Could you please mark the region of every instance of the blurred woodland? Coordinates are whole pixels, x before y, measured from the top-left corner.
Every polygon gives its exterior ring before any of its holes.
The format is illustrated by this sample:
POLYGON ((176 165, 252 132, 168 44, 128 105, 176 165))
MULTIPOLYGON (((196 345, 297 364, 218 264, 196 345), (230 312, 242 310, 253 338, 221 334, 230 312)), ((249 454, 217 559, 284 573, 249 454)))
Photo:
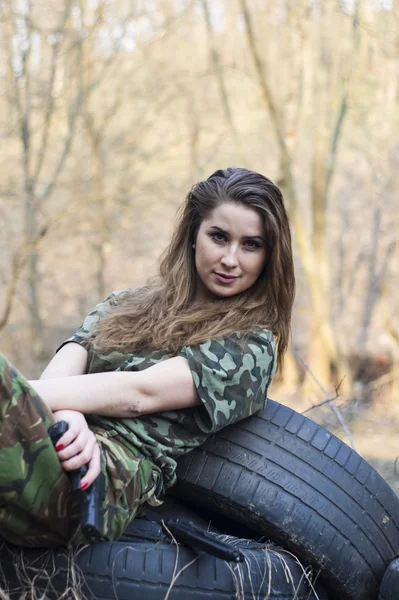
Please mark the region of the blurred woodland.
POLYGON ((13 0, 0 0, 0 348, 28 377, 37 377, 59 343, 78 327, 84 314, 112 290, 139 285, 156 272, 157 258, 169 240, 176 210, 194 182, 222 167, 242 166, 262 172, 283 189, 293 226, 298 286, 291 349, 279 387, 323 400, 338 387, 341 398, 368 400, 382 397, 388 412, 399 397, 399 309, 397 236, 399 215, 399 0, 13 0))

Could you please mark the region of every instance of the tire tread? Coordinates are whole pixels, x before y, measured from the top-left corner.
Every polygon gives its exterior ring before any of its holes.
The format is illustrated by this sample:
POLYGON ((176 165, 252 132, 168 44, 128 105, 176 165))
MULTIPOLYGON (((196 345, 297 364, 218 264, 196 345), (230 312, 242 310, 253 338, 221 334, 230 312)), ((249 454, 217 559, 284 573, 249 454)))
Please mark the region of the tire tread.
MULTIPOLYGON (((194 450, 196 461, 203 461, 203 474, 208 469, 214 470, 213 459, 224 463, 215 481, 208 488, 204 478, 197 477, 185 465, 186 456, 180 459, 177 470, 178 485, 175 491, 190 502, 190 496, 210 509, 235 518, 263 535, 275 535, 275 541, 285 544, 305 560, 311 559, 314 564, 323 564, 327 576, 345 598, 352 600, 374 600, 384 571, 399 546, 399 500, 386 483, 362 457, 326 429, 289 408, 269 400, 265 410, 252 417, 222 430, 207 440, 200 450, 194 450), (240 484, 241 479, 246 482, 249 492, 245 499, 245 491, 240 484), (326 544, 320 543, 320 531, 327 540, 326 544), (238 469, 240 476, 232 478, 238 469)), ((187 461, 193 464, 193 459, 187 457, 187 461)))

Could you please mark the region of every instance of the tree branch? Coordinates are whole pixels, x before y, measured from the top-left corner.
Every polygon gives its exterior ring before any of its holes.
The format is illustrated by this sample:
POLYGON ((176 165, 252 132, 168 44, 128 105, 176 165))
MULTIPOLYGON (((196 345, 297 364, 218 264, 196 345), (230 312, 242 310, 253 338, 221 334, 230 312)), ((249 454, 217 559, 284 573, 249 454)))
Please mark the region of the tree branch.
MULTIPOLYGON (((326 401, 320 404, 320 405, 328 403, 331 407, 338 420, 344 431, 349 441, 352 448, 356 451, 356 448, 354 440, 349 428, 344 419, 339 408, 335 403, 335 398, 330 398, 326 390, 319 381, 314 374, 310 368, 307 362, 301 357, 299 353, 294 353, 309 374, 319 387, 326 397, 326 401)), ((341 385, 343 380, 341 381, 336 389, 338 394, 338 390, 341 385)), ((312 409, 317 407, 315 405, 312 409)))
POLYGON ((62 16, 60 25, 56 30, 56 40, 53 46, 52 50, 50 71, 47 107, 44 118, 43 132, 40 146, 37 158, 36 167, 33 171, 35 180, 39 177, 47 148, 48 138, 51 123, 54 112, 54 96, 53 92, 58 63, 59 51, 62 39, 60 32, 64 32, 69 13, 71 6, 71 0, 67 0, 65 6, 65 10, 62 16))
POLYGON ((208 0, 200 0, 203 8, 208 35, 210 43, 210 50, 211 58, 214 68, 214 72, 216 76, 225 117, 233 136, 237 149, 242 157, 243 158, 242 144, 235 126, 230 105, 221 62, 219 53, 216 46, 214 32, 212 26, 209 8, 208 0))
POLYGON ((40 197, 40 201, 45 200, 52 192, 56 184, 70 150, 75 130, 76 122, 78 116, 82 105, 84 97, 82 81, 82 74, 80 66, 81 58, 81 43, 79 46, 80 51, 78 56, 79 80, 78 91, 74 101, 70 108, 68 118, 68 130, 65 137, 63 149, 60 154, 58 162, 54 171, 53 176, 50 181, 46 186, 40 197))
POLYGON ((5 304, 2 316, 0 318, 0 331, 5 327, 10 316, 15 296, 17 284, 21 273, 23 269, 26 265, 29 259, 32 249, 36 247, 42 238, 47 234, 48 229, 47 225, 40 230, 37 238, 32 242, 28 243, 24 243, 20 249, 16 251, 12 260, 12 274, 5 293, 5 304))
POLYGON ((354 42, 353 46, 352 61, 350 65, 349 73, 347 77, 344 81, 344 87, 333 133, 332 138, 327 174, 326 179, 324 196, 327 198, 332 178, 335 168, 337 156, 338 145, 342 132, 344 120, 347 113, 348 103, 349 89, 354 70, 356 51, 358 50, 360 42, 359 16, 360 14, 361 0, 356 0, 352 22, 352 26, 354 42))

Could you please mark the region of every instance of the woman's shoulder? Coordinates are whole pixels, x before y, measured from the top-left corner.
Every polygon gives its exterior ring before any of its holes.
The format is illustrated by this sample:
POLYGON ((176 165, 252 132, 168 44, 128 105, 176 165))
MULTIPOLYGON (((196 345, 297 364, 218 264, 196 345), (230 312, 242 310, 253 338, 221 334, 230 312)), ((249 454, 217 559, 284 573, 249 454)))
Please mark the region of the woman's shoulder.
POLYGON ((80 329, 83 330, 91 329, 96 323, 106 317, 111 309, 119 305, 119 301, 132 293, 132 288, 124 288, 119 290, 114 290, 103 299, 98 302, 88 313, 84 319, 83 324, 80 329))
POLYGON ((107 312, 110 308, 118 305, 121 300, 133 294, 138 288, 127 287, 118 290, 114 290, 98 303, 91 312, 100 313, 107 312))
POLYGON ((269 342, 275 343, 275 337, 272 331, 266 328, 259 327, 248 330, 239 330, 212 338, 207 341, 211 342, 214 341, 218 343, 227 344, 237 344, 243 346, 250 344, 262 345, 269 342))
POLYGON ((183 352, 188 356, 207 357, 216 361, 227 355, 238 360, 244 360, 246 354, 257 357, 263 355, 275 356, 276 347, 274 334, 268 329, 259 328, 247 331, 237 331, 221 335, 217 335, 197 344, 184 346, 183 352))
POLYGON ((238 331, 232 335, 237 335, 237 337, 241 339, 245 339, 254 341, 258 340, 261 342, 262 340, 267 341, 275 341, 275 335, 270 329, 262 327, 258 327, 247 331, 238 331))
POLYGON ((113 290, 102 302, 106 302, 107 301, 111 302, 112 300, 116 300, 116 301, 121 298, 131 294, 135 291, 135 288, 128 287, 117 290, 113 290))

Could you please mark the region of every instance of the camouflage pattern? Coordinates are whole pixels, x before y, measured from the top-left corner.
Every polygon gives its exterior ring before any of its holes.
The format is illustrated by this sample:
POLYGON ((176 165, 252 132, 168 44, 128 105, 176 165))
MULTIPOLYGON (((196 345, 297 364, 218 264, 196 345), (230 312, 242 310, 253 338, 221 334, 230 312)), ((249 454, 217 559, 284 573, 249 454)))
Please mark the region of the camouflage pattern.
MULTIPOLYGON (((88 422, 103 428, 130 451, 139 450, 153 462, 157 484, 156 497, 175 482, 176 459, 181 455, 202 444, 209 435, 234 422, 247 417, 265 406, 268 386, 276 369, 276 348, 273 334, 267 330, 240 332, 207 341, 196 346, 184 346, 179 354, 187 358, 202 404, 197 406, 178 411, 166 411, 134 418, 113 418, 91 415, 87 415, 88 422)), ((130 289, 114 292, 90 312, 77 332, 64 342, 77 342, 88 350, 88 373, 111 371, 136 371, 143 370, 161 361, 171 358, 174 354, 164 350, 123 353, 115 351, 106 354, 96 353, 93 331, 96 325, 130 289)))
MULTIPOLYGON (((54 419, 50 410, 26 380, 4 356, 0 354, 0 537, 16 545, 39 547, 53 547, 63 545, 77 545, 84 542, 79 526, 79 500, 70 491, 70 482, 60 463, 47 432, 54 419)), ((101 449, 102 461, 102 470, 105 476, 106 494, 103 507, 105 514, 104 540, 117 540, 128 524, 155 494, 157 481, 153 476, 153 463, 137 450, 130 451, 116 440, 111 440, 112 434, 100 428, 93 428, 101 449)))

